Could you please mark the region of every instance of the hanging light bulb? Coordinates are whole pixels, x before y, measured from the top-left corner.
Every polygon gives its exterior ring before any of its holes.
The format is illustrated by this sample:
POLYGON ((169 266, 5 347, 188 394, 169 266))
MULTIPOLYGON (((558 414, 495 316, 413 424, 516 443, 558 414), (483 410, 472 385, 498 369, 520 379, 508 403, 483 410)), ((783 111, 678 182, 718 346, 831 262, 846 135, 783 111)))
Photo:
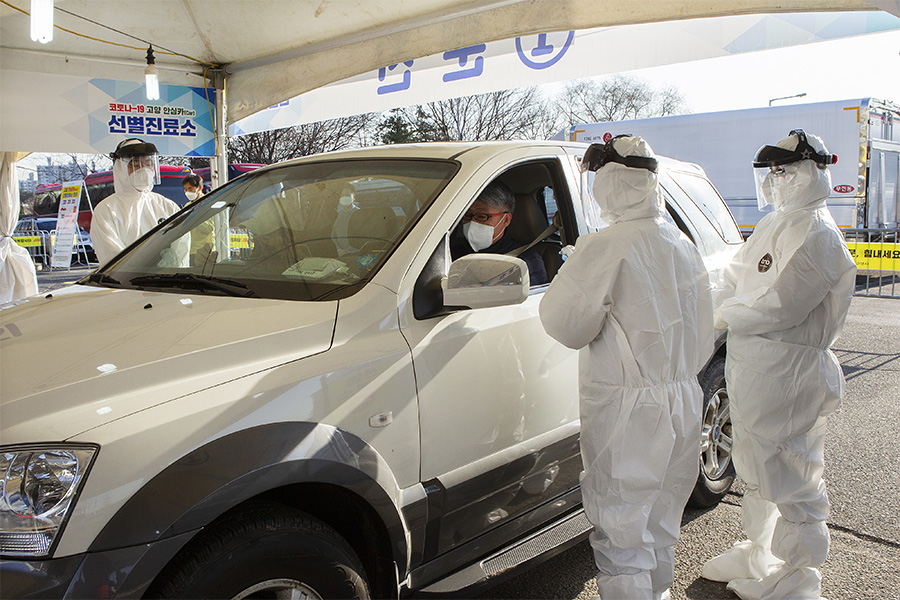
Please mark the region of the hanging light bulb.
POLYGON ((31 0, 30 27, 31 40, 45 44, 51 41, 53 37, 53 15, 54 9, 53 4, 53 0, 31 0))
POLYGON ((158 71, 155 65, 155 58, 153 53, 152 46, 149 46, 147 53, 147 67, 145 70, 146 94, 148 100, 158 100, 160 96, 159 90, 158 71))

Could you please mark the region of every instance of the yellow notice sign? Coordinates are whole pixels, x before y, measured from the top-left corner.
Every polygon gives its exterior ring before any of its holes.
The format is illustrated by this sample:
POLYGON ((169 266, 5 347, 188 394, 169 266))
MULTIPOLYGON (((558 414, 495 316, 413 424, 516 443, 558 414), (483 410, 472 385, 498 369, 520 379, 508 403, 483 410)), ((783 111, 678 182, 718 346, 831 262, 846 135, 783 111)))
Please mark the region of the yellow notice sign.
POLYGON ((230 248, 248 248, 250 247, 248 234, 240 234, 230 233, 230 248))
POLYGON ((847 242, 848 248, 856 263, 858 269, 865 270, 900 271, 900 244, 886 243, 867 243, 847 242))
POLYGON ((79 199, 81 194, 82 185, 81 181, 77 183, 67 184, 62 187, 61 196, 62 200, 69 199, 79 199))
POLYGON ((13 236, 13 240, 20 246, 25 247, 37 247, 41 245, 41 240, 40 236, 13 236))

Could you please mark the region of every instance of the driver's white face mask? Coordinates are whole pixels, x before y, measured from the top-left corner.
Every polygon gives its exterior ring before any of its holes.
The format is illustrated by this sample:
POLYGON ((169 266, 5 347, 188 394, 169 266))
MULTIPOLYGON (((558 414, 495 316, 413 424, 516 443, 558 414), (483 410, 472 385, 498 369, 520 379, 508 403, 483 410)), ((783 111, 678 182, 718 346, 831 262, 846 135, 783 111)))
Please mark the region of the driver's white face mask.
POLYGON ((473 221, 471 221, 463 224, 463 233, 472 248, 477 252, 487 248, 493 243, 494 227, 473 221))
POLYGON ((185 192, 186 197, 189 201, 193 201, 197 199, 200 195, 199 192, 185 192))

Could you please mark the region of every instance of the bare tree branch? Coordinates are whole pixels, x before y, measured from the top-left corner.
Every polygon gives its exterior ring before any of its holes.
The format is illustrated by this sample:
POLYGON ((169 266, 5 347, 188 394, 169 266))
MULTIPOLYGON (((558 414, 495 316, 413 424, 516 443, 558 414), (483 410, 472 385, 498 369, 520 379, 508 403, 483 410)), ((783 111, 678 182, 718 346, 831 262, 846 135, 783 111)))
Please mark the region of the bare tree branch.
POLYGON ((469 141, 544 138, 557 127, 556 109, 541 98, 535 87, 520 89, 506 90, 477 95, 466 96, 395 110, 379 125, 380 140, 385 143, 420 141, 469 141))
POLYGON ((598 83, 593 80, 580 80, 568 84, 558 100, 557 105, 568 124, 613 121, 679 114, 686 110, 684 99, 680 92, 673 85, 656 91, 645 81, 625 75, 613 75, 598 83))
POLYGON ((365 145, 370 131, 374 124, 377 115, 373 113, 364 114, 239 136, 229 139, 228 153, 230 162, 247 162, 271 164, 292 158, 318 153, 365 145))

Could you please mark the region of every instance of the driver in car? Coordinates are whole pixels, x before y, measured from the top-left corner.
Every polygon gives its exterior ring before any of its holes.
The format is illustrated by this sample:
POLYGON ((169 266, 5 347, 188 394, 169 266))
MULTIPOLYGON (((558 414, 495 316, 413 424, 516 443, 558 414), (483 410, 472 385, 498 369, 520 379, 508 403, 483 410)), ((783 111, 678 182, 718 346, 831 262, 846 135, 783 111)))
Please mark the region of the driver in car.
MULTIPOLYGON (((474 252, 498 254, 508 254, 528 244, 506 235, 506 230, 511 222, 515 207, 515 198, 509 187, 496 179, 487 186, 469 208, 463 217, 462 222, 461 236, 455 235, 451 237, 451 255, 454 260, 474 252)), ((542 258, 535 249, 529 248, 517 256, 527 264, 531 285, 540 285, 548 282, 547 272, 542 258)))

